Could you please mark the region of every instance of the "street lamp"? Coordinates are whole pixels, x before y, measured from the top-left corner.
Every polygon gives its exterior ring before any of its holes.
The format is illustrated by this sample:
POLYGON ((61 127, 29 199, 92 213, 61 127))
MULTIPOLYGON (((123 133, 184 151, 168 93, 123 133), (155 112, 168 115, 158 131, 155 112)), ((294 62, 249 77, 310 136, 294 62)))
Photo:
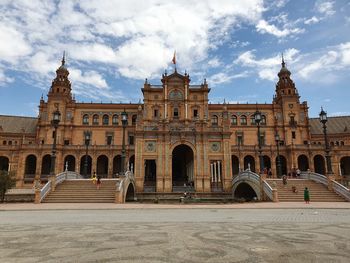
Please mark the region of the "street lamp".
POLYGON ((124 111, 121 113, 122 119, 123 134, 122 141, 122 153, 121 157, 122 161, 121 166, 121 171, 124 175, 125 173, 125 159, 126 155, 125 144, 125 129, 128 123, 128 119, 127 121, 128 116, 124 108, 124 111))
POLYGON ((280 137, 278 133, 275 134, 275 138, 277 149, 277 178, 281 178, 282 174, 281 166, 281 162, 280 158, 279 149, 280 137))
POLYGON ((325 145, 325 154, 327 166, 327 174, 333 174, 331 162, 330 154, 330 149, 328 141, 327 132, 327 128, 326 124, 327 122, 327 114, 323 109, 321 106, 321 111, 319 115, 320 121, 323 125, 323 129, 325 145))
POLYGON ((51 120, 51 124, 54 128, 53 139, 52 151, 51 158, 50 171, 50 175, 55 175, 55 169, 56 151, 56 146, 57 134, 57 130, 60 120, 61 113, 60 113, 58 109, 55 109, 57 110, 53 112, 53 119, 51 120))
POLYGON ((261 142, 260 127, 260 123, 262 120, 262 115, 260 111, 258 110, 257 109, 254 115, 255 123, 257 124, 258 130, 258 150, 259 154, 260 168, 260 173, 262 173, 264 169, 264 166, 262 153, 261 142))
POLYGON ((88 147, 90 143, 91 137, 91 132, 89 131, 84 131, 84 137, 86 149, 86 151, 84 163, 84 177, 87 178, 88 159, 88 147))

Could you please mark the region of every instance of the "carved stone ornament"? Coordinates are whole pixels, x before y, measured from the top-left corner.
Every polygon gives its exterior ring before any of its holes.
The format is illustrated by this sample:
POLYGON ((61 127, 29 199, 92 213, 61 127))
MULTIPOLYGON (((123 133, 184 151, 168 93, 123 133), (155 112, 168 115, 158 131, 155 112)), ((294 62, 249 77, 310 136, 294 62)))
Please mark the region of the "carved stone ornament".
POLYGON ((211 147, 210 147, 212 152, 219 152, 221 150, 221 146, 220 142, 213 142, 211 143, 211 147))
POLYGON ((148 152, 155 152, 156 150, 156 142, 154 141, 150 141, 146 142, 146 144, 145 151, 148 152))

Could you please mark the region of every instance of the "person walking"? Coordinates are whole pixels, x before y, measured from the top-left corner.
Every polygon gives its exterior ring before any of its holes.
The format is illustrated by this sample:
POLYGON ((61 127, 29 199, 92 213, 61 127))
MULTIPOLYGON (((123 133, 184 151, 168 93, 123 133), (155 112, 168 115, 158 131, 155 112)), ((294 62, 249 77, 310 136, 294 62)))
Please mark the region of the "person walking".
POLYGON ((306 204, 309 204, 310 199, 310 195, 308 187, 305 187, 304 192, 304 200, 306 204))
POLYGON ((100 189, 101 185, 101 178, 99 175, 97 178, 96 186, 98 190, 100 189))
POLYGON ((95 170, 91 178, 94 185, 95 184, 96 184, 97 177, 96 179, 96 173, 95 170))

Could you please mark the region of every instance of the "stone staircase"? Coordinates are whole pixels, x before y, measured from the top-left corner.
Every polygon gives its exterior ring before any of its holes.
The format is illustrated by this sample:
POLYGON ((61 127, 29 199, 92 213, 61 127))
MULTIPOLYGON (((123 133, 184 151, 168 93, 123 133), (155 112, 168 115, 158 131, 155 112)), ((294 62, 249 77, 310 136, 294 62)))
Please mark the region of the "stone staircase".
POLYGON ((95 186, 90 179, 76 179, 74 180, 66 180, 62 183, 57 186, 55 191, 50 193, 42 202, 49 203, 114 203, 115 199, 116 180, 110 179, 106 180, 102 179, 101 187, 98 191, 95 186))
POLYGON ((304 179, 288 179, 287 185, 283 185, 282 179, 267 179, 267 181, 273 189, 274 182, 277 188, 278 194, 278 198, 280 202, 303 202, 304 192, 305 187, 308 187, 310 194, 310 202, 342 202, 347 201, 338 195, 334 192, 328 190, 328 188, 320 183, 317 183, 313 181, 304 179), (293 185, 296 187, 297 193, 294 193, 292 189, 293 185))

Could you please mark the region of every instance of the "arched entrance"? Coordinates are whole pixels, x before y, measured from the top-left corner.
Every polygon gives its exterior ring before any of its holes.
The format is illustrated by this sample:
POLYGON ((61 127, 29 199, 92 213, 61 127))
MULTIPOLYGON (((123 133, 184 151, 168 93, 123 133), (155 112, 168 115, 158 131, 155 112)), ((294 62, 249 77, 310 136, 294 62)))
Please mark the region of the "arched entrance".
POLYGON ((314 168, 315 172, 320 174, 325 175, 325 161, 323 156, 319 155, 315 155, 314 158, 314 168))
POLYGON ((51 155, 47 154, 42 159, 41 175, 40 176, 41 181, 47 181, 48 179, 48 175, 50 174, 51 162, 51 155))
POLYGON ((80 173, 83 177, 88 178, 92 177, 91 176, 91 173, 92 159, 89 155, 85 155, 81 157, 80 164, 80 173), (85 164, 86 160, 87 160, 87 164, 86 175, 85 174, 85 164), (87 156, 87 159, 86 158, 87 156))
POLYGON ((121 171, 121 155, 118 155, 113 158, 113 177, 118 177, 120 175, 121 171))
POLYGON ((254 200, 252 199, 257 199, 257 195, 253 188, 247 183, 243 182, 238 185, 233 194, 235 198, 241 199, 245 199, 247 201, 254 200))
POLYGON ((144 191, 147 192, 156 192, 156 172, 157 174, 156 167, 156 161, 154 160, 145 160, 145 168, 144 187, 144 191))
POLYGON ((107 178, 108 176, 108 157, 104 155, 100 155, 97 159, 97 172, 96 170, 97 176, 100 176, 102 178, 107 178))
POLYGON ((341 175, 344 176, 350 176, 350 157, 348 156, 344 157, 342 157, 340 161, 341 175))
POLYGON ((134 167, 135 159, 135 155, 132 155, 129 159, 129 169, 133 174, 134 172, 134 167))
POLYGON ((269 156, 265 155, 263 156, 264 168, 268 169, 267 170, 271 168, 271 161, 269 156))
POLYGON ((70 171, 75 171, 75 166, 76 162, 75 161, 75 157, 72 155, 67 155, 64 160, 64 165, 63 169, 65 172, 66 168, 66 164, 67 166, 67 170, 70 171))
POLYGON ((233 155, 231 156, 232 172, 232 176, 234 176, 238 174, 239 172, 239 160, 237 156, 233 155))
POLYGON ((36 169, 36 163, 37 159, 36 156, 31 154, 26 157, 25 164, 24 182, 27 183, 32 183, 35 177, 36 169))
POLYGON ((135 201, 135 191, 134 187, 132 183, 129 184, 126 194, 125 201, 126 202, 130 202, 135 201))
MULTIPOLYGON (((194 155, 192 149, 186 145, 182 144, 175 147, 172 153, 172 179, 173 191, 176 191, 176 187, 182 187, 191 184, 193 185, 194 181, 194 155)), ((183 191, 183 189, 180 190, 183 191)))
POLYGON ((255 172, 255 160, 253 156, 249 155, 248 155, 244 157, 244 170, 247 170, 249 167, 251 171, 254 172, 255 172))
POLYGON ((302 171, 307 171, 309 169, 309 165, 308 158, 306 155, 299 155, 298 158, 298 168, 302 171))
POLYGON ((0 172, 1 170, 8 171, 9 167, 9 160, 8 158, 4 156, 0 156, 0 172))
MULTIPOLYGON (((282 176, 285 175, 289 174, 287 172, 287 162, 286 158, 283 155, 279 155, 280 159, 281 168, 282 176)), ((276 158, 276 174, 278 174, 277 162, 278 158, 277 156, 276 158)))

